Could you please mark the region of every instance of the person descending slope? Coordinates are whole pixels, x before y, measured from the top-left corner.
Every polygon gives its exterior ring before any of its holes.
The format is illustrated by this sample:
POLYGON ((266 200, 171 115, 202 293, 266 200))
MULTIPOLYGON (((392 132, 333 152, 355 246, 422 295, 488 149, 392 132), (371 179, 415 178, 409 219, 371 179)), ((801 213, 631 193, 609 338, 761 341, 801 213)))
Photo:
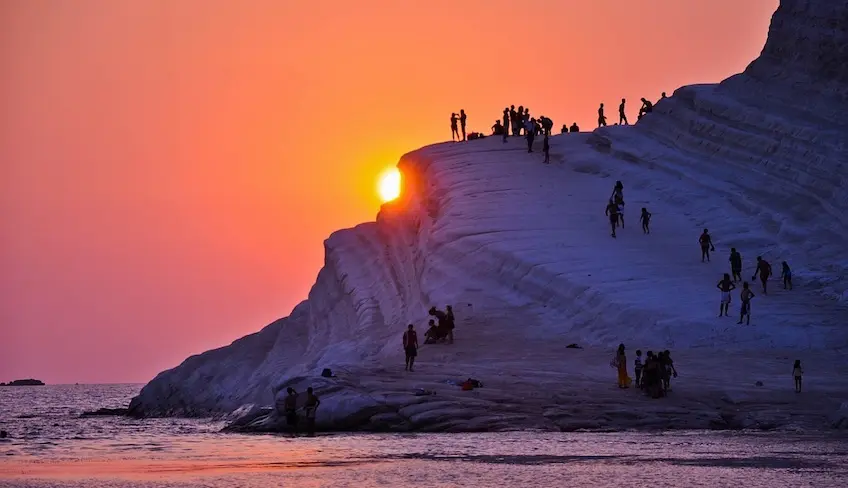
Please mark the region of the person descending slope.
POLYGON ((466 127, 467 117, 464 111, 464 109, 461 109, 460 114, 460 122, 462 137, 462 141, 466 141, 466 127))
POLYGON ((731 279, 729 274, 725 273, 722 279, 718 282, 717 286, 721 292, 720 312, 719 317, 725 316, 729 316, 728 313, 729 305, 731 301, 731 291, 736 288, 731 279))
POLYGON ((757 264, 752 280, 756 279, 758 274, 763 288, 764 295, 767 295, 767 282, 768 278, 772 275, 772 269, 769 263, 763 259, 759 256, 756 258, 757 264))
POLYGON ((704 229, 704 230, 699 239, 701 250, 702 262, 706 261, 709 262, 710 260, 710 251, 716 251, 711 240, 711 237, 708 232, 708 229, 704 229))
POLYGON ((509 108, 504 108, 502 120, 504 130, 503 135, 503 143, 506 143, 508 140, 508 134, 510 130, 510 117, 509 108))
POLYGON ((604 114, 604 105, 602 102, 598 110, 598 127, 606 126, 607 125, 606 118, 604 114))
POLYGON ((619 107, 619 118, 620 116, 619 124, 624 125, 628 125, 627 116, 626 118, 625 110, 625 106, 626 100, 622 97, 621 103, 619 107))
POLYGON ((618 207, 618 219, 623 229, 624 224, 623 213, 623 208, 625 204, 623 196, 623 185, 620 180, 616 182, 611 198, 618 207))
POLYGON ((414 361, 417 354, 418 345, 417 334, 414 328, 413 324, 409 324, 407 331, 404 332, 402 342, 405 352, 406 362, 405 371, 413 372, 414 361))
POLYGON ((732 278, 734 282, 742 281, 741 277, 742 265, 742 259, 741 254, 737 252, 736 248, 731 248, 731 252, 729 260, 731 265, 732 278))
POLYGON ((744 318, 747 316, 747 325, 750 325, 751 311, 751 300, 755 295, 750 290, 748 282, 743 282, 743 287, 740 293, 741 305, 740 318, 737 324, 742 324, 744 318))
POLYGON ((611 227, 611 235, 614 239, 616 236, 616 227, 618 223, 619 213, 619 208, 611 198, 607 206, 606 205, 605 213, 609 218, 610 223, 611 227))
POLYGON ((643 206, 641 213, 640 220, 642 224, 643 233, 650 234, 650 230, 649 225, 652 214, 643 206))
POLYGON ((450 120, 451 124, 452 137, 452 141, 457 141, 460 137, 458 127, 458 118, 456 113, 452 113, 450 120))
POLYGON ((782 277, 785 290, 786 289, 792 290, 792 273, 790 268, 786 261, 782 261, 782 277))

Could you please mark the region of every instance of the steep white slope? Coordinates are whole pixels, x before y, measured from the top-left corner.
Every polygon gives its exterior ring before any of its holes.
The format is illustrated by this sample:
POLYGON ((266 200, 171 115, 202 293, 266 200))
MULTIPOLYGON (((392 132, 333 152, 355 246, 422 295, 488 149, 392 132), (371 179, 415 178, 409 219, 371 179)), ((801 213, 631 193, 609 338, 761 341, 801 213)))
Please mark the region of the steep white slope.
POLYGON ((764 54, 743 73, 719 85, 683 87, 634 127, 613 127, 586 134, 552 137, 553 165, 542 165, 540 153, 528 154, 521 139, 439 144, 407 154, 399 163, 405 182, 402 198, 380 210, 377 221, 334 233, 325 243, 326 261, 307 299, 287 317, 231 345, 193 357, 150 382, 130 407, 138 415, 227 413, 248 403, 272 404, 275 387, 307 381, 323 386, 332 425, 357 426, 379 412, 401 410, 418 401, 405 396, 395 401, 376 391, 410 388, 408 383, 386 384, 392 373, 372 376, 400 356, 400 333, 409 321, 423 328, 429 305, 453 304, 460 321, 457 348, 430 349, 431 360, 456 365, 456 374, 515 374, 525 384, 544 368, 565 373, 576 366, 555 359, 569 342, 609 349, 620 342, 679 351, 695 347, 719 348, 748 359, 767 349, 839 350, 848 344, 846 266, 845 131, 837 107, 845 108, 845 71, 821 67, 846 56, 839 43, 830 51, 817 51, 817 41, 845 38, 844 26, 827 30, 831 20, 845 17, 848 1, 824 8, 811 2, 784 1, 775 15, 764 54), (717 318, 718 299, 715 283, 728 268, 727 255, 731 245, 742 251, 748 276, 755 256, 761 254, 778 270, 781 259, 790 262, 795 273, 796 289, 785 293, 773 279, 773 293, 755 298, 753 326, 739 327, 732 318, 717 318), (626 228, 612 240, 602 211, 616 179, 625 182, 626 228), (709 227, 718 248, 711 264, 700 263, 697 239, 703 227, 709 227), (637 225, 638 209, 644 205, 654 214, 652 234, 645 237, 637 225), (349 374, 334 382, 315 383, 315 375, 326 366, 349 374), (796 38, 812 43, 808 49, 794 49, 790 58, 783 55, 796 38), (819 93, 800 85, 816 82, 819 93))

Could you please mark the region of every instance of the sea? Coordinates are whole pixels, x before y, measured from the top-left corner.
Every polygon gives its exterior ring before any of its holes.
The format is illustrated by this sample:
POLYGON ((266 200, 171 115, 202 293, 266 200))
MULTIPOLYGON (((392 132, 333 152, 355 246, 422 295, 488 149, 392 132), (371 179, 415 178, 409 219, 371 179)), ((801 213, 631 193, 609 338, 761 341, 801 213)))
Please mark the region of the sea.
POLYGON ((142 387, 141 385, 51 385, 39 387, 0 387, 0 430, 8 431, 8 437, 0 440, 0 487, 246 487, 477 487, 520 486, 549 487, 746 487, 848 487, 848 435, 835 432, 728 432, 700 431, 573 433, 523 432, 468 434, 333 434, 293 438, 286 435, 249 435, 220 432, 224 423, 211 419, 134 419, 119 417, 79 417, 82 412, 103 407, 123 407, 142 387))

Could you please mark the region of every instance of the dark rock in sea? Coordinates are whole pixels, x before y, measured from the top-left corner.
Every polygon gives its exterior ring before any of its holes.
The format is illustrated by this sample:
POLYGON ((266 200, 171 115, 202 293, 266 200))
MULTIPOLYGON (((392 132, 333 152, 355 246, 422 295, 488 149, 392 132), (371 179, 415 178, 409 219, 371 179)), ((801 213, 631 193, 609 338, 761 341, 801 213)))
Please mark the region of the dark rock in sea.
POLYGON ((32 379, 22 379, 20 380, 15 380, 8 383, 0 383, 0 386, 43 386, 46 384, 40 380, 32 379))
POLYGON ((101 408, 95 411, 87 411, 82 413, 80 417, 101 416, 129 416, 129 409, 125 408, 101 408))

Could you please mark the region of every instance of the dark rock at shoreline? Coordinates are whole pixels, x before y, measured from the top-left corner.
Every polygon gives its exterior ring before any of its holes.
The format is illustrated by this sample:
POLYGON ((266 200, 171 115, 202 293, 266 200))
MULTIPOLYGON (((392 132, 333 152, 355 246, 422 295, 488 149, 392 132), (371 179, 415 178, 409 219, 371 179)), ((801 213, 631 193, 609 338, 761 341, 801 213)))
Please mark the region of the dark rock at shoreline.
POLYGON ((33 379, 22 379, 20 380, 15 380, 8 383, 0 383, 0 386, 45 386, 45 383, 39 380, 33 379))
POLYGON ((95 411, 87 411, 82 413, 80 417, 101 416, 129 416, 129 409, 125 408, 101 408, 95 411))

